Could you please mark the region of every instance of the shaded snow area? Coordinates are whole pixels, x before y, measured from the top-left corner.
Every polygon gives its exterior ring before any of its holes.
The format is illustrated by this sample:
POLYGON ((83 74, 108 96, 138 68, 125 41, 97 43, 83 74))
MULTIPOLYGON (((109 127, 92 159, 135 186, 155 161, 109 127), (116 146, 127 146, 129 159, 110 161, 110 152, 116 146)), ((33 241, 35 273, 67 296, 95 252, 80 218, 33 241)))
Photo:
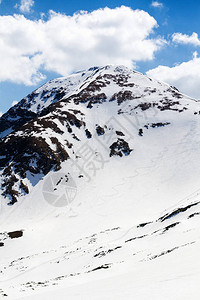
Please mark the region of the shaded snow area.
POLYGON ((92 68, 67 77, 52 80, 25 98, 0 118, 0 181, 1 185, 0 206, 0 299, 42 299, 84 299, 177 300, 200 299, 200 291, 198 287, 200 276, 200 188, 199 184, 200 166, 199 158, 200 150, 200 103, 182 94, 175 88, 161 82, 156 81, 122 66, 107 66, 102 68, 92 68))

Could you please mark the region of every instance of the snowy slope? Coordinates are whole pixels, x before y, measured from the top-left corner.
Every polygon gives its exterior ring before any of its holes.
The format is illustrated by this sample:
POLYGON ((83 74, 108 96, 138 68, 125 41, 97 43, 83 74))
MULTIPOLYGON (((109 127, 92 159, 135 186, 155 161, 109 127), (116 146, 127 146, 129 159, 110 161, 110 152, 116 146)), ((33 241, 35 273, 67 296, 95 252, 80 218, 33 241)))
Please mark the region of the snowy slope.
POLYGON ((199 148, 200 140, 200 103, 183 95, 174 88, 123 67, 108 66, 78 73, 69 77, 48 83, 39 89, 38 93, 48 90, 48 99, 37 96, 30 106, 22 106, 26 111, 35 113, 34 118, 27 121, 0 141, 1 180, 2 184, 0 231, 0 250, 2 254, 0 261, 0 295, 9 299, 185 299, 199 299, 200 295, 198 284, 200 277, 199 249, 200 225, 199 148), (56 101, 50 96, 53 89, 65 89, 65 95, 56 101), (40 104, 41 110, 37 113, 36 104, 40 104), (16 202, 10 206, 6 204, 16 202))

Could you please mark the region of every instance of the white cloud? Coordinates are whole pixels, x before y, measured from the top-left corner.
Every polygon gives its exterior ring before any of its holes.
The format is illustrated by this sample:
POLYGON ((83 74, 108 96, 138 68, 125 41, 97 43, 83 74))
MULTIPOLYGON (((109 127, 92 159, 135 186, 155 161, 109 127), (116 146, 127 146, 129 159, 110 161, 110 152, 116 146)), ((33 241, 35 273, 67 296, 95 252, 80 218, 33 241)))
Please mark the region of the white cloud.
POLYGON ((199 87, 200 77, 200 58, 198 57, 197 56, 197 52, 193 52, 193 59, 170 68, 171 67, 163 66, 159 66, 156 68, 148 71, 147 74, 149 76, 156 79, 161 80, 170 84, 177 87, 179 90, 188 95, 194 98, 199 99, 200 99, 200 91, 199 87))
POLYGON ((32 0, 21 0, 19 7, 18 5, 16 6, 20 8, 18 9, 23 13, 29 13, 31 9, 34 5, 34 1, 32 0))
POLYGON ((172 41, 179 44, 191 44, 195 46, 200 46, 200 39, 198 38, 198 34, 194 32, 193 31, 192 35, 188 36, 190 35, 179 33, 174 33, 172 36, 172 41))
POLYGON ((163 7, 163 3, 156 1, 152 1, 151 6, 158 8, 162 8, 163 7))
POLYGON ((28 85, 35 84, 45 77, 41 70, 53 71, 64 76, 75 70, 86 68, 94 65, 117 64, 123 64, 132 67, 133 63, 138 61, 153 60, 155 52, 159 50, 165 42, 162 38, 150 38, 149 36, 157 26, 157 21, 146 12, 122 6, 114 9, 105 8, 96 10, 90 13, 82 12, 69 16, 55 13, 51 11, 47 22, 42 19, 35 21, 27 19, 24 15, 4 16, 0 16, 0 81, 5 81, 7 80, 19 83, 24 83, 28 85))
POLYGON ((3 114, 0 110, 0 118, 3 114))

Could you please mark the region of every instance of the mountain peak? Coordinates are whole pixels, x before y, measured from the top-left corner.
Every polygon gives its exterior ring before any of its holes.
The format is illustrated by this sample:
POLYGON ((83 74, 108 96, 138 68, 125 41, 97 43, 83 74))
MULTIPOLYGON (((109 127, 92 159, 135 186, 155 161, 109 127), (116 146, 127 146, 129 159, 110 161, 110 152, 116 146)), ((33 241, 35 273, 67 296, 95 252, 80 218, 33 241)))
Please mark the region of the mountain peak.
POLYGON ((163 282, 167 282, 166 289, 172 286, 170 297, 174 299, 176 284, 180 284, 180 278, 186 279, 179 291, 189 299, 198 285, 199 226, 198 222, 200 213, 199 187, 200 103, 187 97, 174 88, 122 66, 105 66, 78 72, 67 77, 51 80, 29 95, 3 115, 0 121, 0 176, 1 222, 0 245, 2 253, 2 263, 0 295, 20 299, 27 297, 32 299, 74 299, 99 299, 99 295, 96 291, 103 291, 100 298, 113 298, 113 290, 119 299, 124 299, 124 290, 128 291, 125 298, 131 299, 135 297, 148 299, 153 286, 160 287, 161 294, 156 288, 155 298, 159 300, 163 290, 163 282), (134 281, 138 274, 140 282, 138 292, 134 281), (155 276, 153 276, 150 266, 154 266, 155 276), (143 297, 138 294, 139 289, 144 291, 143 297), (188 280, 191 288, 188 292, 188 280), (191 276, 196 271, 197 277, 191 276))
POLYGON ((191 101, 169 85, 153 80, 142 74, 121 66, 108 65, 103 67, 93 67, 85 71, 81 71, 66 77, 54 79, 48 82, 23 99, 0 118, 0 164, 3 195, 10 199, 13 204, 19 197, 32 189, 33 185, 46 175, 52 170, 60 170, 62 163, 70 159, 76 159, 76 148, 88 140, 100 140, 100 137, 112 132, 113 138, 106 147, 108 157, 117 156, 121 157, 131 155, 134 146, 128 142, 134 136, 143 136, 145 128, 154 127, 163 127, 171 123, 171 118, 167 118, 162 112, 167 111, 179 113, 187 111, 191 101), (110 127, 108 125, 111 118, 115 124, 110 127), (154 116, 159 115, 158 122, 154 116))

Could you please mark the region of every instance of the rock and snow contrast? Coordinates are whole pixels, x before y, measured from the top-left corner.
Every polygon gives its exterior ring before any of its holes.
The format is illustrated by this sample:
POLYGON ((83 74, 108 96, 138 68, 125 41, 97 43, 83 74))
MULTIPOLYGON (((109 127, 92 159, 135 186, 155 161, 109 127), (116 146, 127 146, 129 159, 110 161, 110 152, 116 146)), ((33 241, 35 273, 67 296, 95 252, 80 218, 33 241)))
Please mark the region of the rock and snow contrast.
POLYGON ((200 275, 199 253, 200 249, 200 188, 199 184, 200 164, 199 160, 200 146, 200 103, 180 93, 176 88, 150 78, 122 66, 107 66, 100 68, 96 67, 62 78, 50 81, 23 99, 0 118, 0 182, 1 186, 0 207, 0 298, 15 299, 132 299, 140 300, 153 299, 199 299, 200 293, 198 286, 200 275))

